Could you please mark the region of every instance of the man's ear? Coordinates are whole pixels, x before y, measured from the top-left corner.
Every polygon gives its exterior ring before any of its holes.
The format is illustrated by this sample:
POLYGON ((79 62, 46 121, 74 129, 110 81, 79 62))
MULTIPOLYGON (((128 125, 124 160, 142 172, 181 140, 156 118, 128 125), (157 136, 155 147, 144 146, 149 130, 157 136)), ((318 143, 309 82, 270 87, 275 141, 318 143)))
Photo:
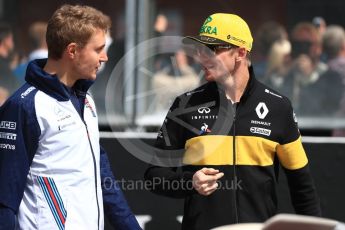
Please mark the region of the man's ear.
POLYGON ((77 44, 75 43, 71 43, 67 45, 66 49, 66 53, 69 58, 74 59, 76 54, 77 48, 77 44))
POLYGON ((246 58, 247 54, 247 50, 243 47, 239 47, 238 50, 238 58, 241 59, 241 60, 246 58))

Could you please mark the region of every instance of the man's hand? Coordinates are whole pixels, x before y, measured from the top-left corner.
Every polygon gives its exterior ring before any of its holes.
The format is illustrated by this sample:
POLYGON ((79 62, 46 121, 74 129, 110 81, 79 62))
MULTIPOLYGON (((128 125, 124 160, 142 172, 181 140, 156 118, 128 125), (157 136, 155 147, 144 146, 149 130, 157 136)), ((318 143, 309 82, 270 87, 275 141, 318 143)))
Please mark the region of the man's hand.
POLYGON ((201 168, 203 169, 197 171, 193 176, 193 186, 197 191, 198 193, 202 195, 207 196, 213 193, 217 188, 218 187, 217 180, 224 176, 224 173, 223 173, 218 170, 211 168, 201 168))

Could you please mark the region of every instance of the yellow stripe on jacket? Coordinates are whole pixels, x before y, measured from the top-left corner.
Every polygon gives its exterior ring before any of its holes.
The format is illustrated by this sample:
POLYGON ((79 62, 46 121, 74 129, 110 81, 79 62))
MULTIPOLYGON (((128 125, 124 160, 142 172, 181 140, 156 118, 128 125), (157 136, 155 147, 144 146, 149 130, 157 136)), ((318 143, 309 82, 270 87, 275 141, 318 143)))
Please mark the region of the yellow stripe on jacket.
POLYGON ((299 169, 305 166, 308 162, 308 160, 301 141, 301 137, 299 137, 296 141, 286 144, 277 146, 277 154, 280 162, 286 169, 293 170, 299 169))
MULTIPOLYGON (((190 139, 186 142, 185 149, 186 149, 183 160, 183 163, 189 165, 233 165, 233 136, 208 135, 206 136, 201 136, 190 139)), ((245 165, 268 166, 273 165, 274 157, 278 143, 261 137, 245 136, 236 136, 236 165, 245 165)))

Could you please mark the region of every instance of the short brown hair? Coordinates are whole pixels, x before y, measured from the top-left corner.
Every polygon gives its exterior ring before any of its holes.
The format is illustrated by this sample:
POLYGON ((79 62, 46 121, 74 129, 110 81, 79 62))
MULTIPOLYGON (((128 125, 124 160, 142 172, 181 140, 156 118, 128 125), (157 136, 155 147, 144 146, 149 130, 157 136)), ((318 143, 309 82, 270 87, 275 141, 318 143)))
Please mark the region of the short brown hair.
POLYGON ((73 42, 77 43, 81 47, 85 46, 88 41, 97 28, 107 32, 111 26, 111 22, 109 17, 98 10, 94 8, 89 6, 74 5, 64 5, 57 9, 54 13, 48 23, 47 29, 46 38, 48 49, 48 54, 49 58, 60 59, 67 45, 73 42))
POLYGON ((320 42, 320 38, 319 34, 317 30, 313 24, 309 22, 301 22, 297 24, 296 24, 291 33, 291 40, 304 41, 309 41, 313 43, 317 43, 320 42))

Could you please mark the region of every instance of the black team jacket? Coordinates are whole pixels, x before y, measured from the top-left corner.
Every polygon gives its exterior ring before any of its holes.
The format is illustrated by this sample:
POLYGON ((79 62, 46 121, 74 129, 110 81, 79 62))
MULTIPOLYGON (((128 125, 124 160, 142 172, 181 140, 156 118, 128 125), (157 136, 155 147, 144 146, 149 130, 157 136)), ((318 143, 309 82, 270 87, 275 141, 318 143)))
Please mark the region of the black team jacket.
POLYGON ((182 229, 189 230, 201 230, 234 223, 253 222, 262 222, 276 214, 277 208, 276 188, 278 165, 281 165, 287 176, 292 203, 297 214, 316 216, 321 216, 320 205, 309 170, 307 157, 302 145, 296 119, 290 101, 285 97, 267 87, 256 80, 253 73, 252 67, 249 67, 250 77, 244 93, 238 103, 233 104, 227 99, 221 87, 214 82, 209 82, 194 90, 186 93, 176 98, 158 134, 155 147, 157 147, 153 161, 145 173, 145 179, 151 182, 150 190, 158 194, 176 198, 185 198, 182 229), (192 182, 192 177, 195 172, 204 167, 211 167, 219 170, 225 174, 220 180, 218 190, 208 196, 202 196, 193 189, 192 182))

